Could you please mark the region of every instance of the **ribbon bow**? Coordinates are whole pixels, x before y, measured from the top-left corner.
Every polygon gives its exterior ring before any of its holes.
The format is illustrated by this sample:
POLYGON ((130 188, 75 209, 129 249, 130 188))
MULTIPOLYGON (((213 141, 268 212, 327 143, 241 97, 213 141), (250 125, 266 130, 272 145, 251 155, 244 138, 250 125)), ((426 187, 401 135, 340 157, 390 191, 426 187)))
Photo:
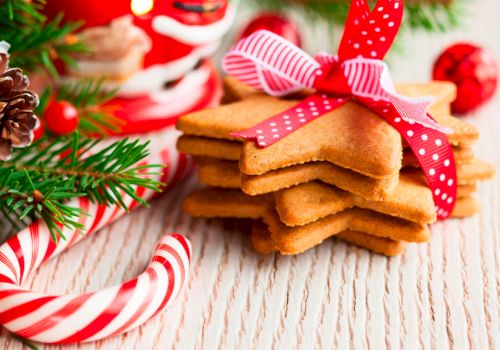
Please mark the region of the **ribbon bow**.
POLYGON ((255 140, 259 147, 268 147, 313 120, 337 108, 352 99, 370 109, 387 121, 400 132, 415 154, 425 174, 434 199, 438 218, 443 219, 450 215, 456 200, 456 169, 451 147, 444 133, 452 132, 438 125, 427 111, 434 99, 430 97, 411 98, 400 95, 396 92, 387 66, 382 60, 390 48, 399 30, 403 14, 403 0, 379 0, 371 12, 366 0, 352 0, 344 32, 337 55, 332 55, 322 52, 313 58, 285 39, 268 31, 258 31, 238 42, 224 57, 223 67, 226 72, 243 82, 272 96, 283 96, 305 88, 314 89, 315 93, 292 108, 232 136, 255 140))

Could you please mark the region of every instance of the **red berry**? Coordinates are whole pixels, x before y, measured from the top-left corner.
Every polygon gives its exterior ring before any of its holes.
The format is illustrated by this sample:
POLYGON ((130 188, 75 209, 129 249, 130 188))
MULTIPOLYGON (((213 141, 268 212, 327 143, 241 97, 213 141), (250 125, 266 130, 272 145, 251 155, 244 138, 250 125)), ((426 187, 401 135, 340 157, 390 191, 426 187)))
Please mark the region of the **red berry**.
POLYGON ((49 130, 55 134, 61 136, 69 134, 76 130, 79 122, 78 112, 76 108, 68 101, 51 101, 45 111, 44 117, 44 121, 47 128, 49 130))
POLYGON ((269 12, 271 13, 261 13, 254 17, 246 27, 242 33, 241 38, 244 38, 259 30, 267 30, 281 36, 287 40, 300 47, 301 45, 301 37, 295 24, 288 18, 280 14, 269 12))
POLYGON ((494 95, 497 85, 499 73, 497 63, 493 55, 488 51, 475 45, 466 43, 458 43, 447 48, 440 56, 435 63, 433 71, 433 79, 440 80, 450 81, 456 84, 457 88, 457 98, 452 104, 452 111, 459 114, 469 112, 477 108, 483 104, 494 95))

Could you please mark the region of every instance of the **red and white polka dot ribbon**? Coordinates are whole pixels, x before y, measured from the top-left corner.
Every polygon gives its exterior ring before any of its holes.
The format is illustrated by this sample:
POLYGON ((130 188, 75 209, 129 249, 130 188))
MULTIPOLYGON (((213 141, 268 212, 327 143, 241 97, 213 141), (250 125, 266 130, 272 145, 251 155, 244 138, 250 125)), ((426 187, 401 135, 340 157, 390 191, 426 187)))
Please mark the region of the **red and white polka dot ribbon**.
POLYGON ((399 95, 395 90, 388 68, 382 60, 392 44, 399 30, 403 13, 403 0, 379 0, 371 12, 366 0, 352 0, 344 34, 340 44, 338 56, 321 53, 314 58, 281 37, 267 31, 258 31, 238 42, 224 57, 223 66, 226 72, 247 84, 274 96, 282 96, 304 88, 315 88, 316 94, 305 99, 295 106, 233 136, 254 140, 259 147, 268 147, 311 121, 353 99, 380 115, 399 131, 414 152, 427 178, 428 184, 433 193, 438 218, 443 219, 449 217, 456 202, 456 169, 451 147, 445 134, 450 131, 436 123, 427 111, 433 97, 411 98, 399 95))
MULTIPOLYGON (((85 211, 90 216, 82 215, 80 222, 86 227, 82 232, 64 228, 63 233, 66 238, 55 243, 52 239, 46 225, 40 221, 34 223, 0 246, 0 324, 10 331, 30 340, 46 343, 67 343, 92 341, 120 334, 139 326, 164 309, 173 302, 187 280, 191 255, 190 242, 181 235, 175 234, 164 236, 157 245, 152 259, 144 273, 133 279, 116 286, 78 295, 51 295, 34 292, 22 287, 28 276, 43 263, 120 217, 125 211, 116 207, 108 207, 90 203, 85 197, 70 203, 85 211)), ((190 167, 185 157, 177 152, 175 145, 178 133, 172 126, 161 132, 144 137, 151 140, 151 153, 146 164, 167 164, 164 181, 171 184, 183 177, 190 167)), ((141 198, 148 199, 155 193, 143 188, 138 188, 137 193, 141 198)), ((129 197, 124 197, 125 203, 132 210, 138 203, 129 197)))

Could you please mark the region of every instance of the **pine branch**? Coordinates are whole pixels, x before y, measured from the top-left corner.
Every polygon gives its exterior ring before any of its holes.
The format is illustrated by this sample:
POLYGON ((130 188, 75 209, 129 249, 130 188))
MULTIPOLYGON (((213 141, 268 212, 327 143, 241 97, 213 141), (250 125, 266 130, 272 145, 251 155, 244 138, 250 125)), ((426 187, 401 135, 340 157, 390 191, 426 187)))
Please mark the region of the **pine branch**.
POLYGON ((85 135, 98 135, 105 136, 110 134, 110 132, 117 132, 124 123, 123 121, 113 115, 113 106, 102 106, 114 97, 117 91, 106 89, 104 85, 105 79, 92 79, 88 78, 72 83, 61 86, 57 92, 57 99, 71 102, 79 111, 79 119, 78 131, 85 135))
POLYGON ((0 6, 0 27, 1 39, 7 41, 11 46, 10 52, 11 56, 11 65, 19 67, 28 72, 33 72, 44 66, 53 76, 59 75, 53 63, 56 59, 60 59, 69 65, 76 65, 70 54, 74 53, 87 52, 82 42, 68 40, 69 36, 80 27, 82 23, 69 23, 61 24, 62 13, 50 22, 40 11, 44 5, 44 0, 34 0, 30 1, 18 0, 3 0, 0 6))
POLYGON ((272 11, 285 11, 290 8, 302 11, 306 16, 312 20, 318 20, 323 19, 331 22, 334 24, 344 24, 346 20, 349 7, 350 1, 345 1, 331 2, 322 0, 310 1, 271 0, 254 0, 257 6, 263 7, 264 9, 272 11))
POLYGON ((85 195, 83 194, 74 192, 74 179, 69 179, 57 178, 47 179, 41 174, 37 174, 16 166, 3 164, 0 168, 0 206, 12 221, 18 221, 23 224, 26 219, 42 218, 47 224, 54 239, 57 240, 56 232, 62 237, 61 225, 77 229, 83 227, 78 222, 78 217, 82 214, 79 209, 66 206, 58 199, 63 198, 72 198, 85 195))
POLYGON ((424 5, 412 4, 405 5, 405 18, 404 25, 412 29, 421 29, 432 32, 445 32, 451 29, 457 28, 460 24, 460 20, 466 17, 466 0, 454 0, 454 3, 449 5, 437 3, 424 5))
POLYGON ((148 143, 141 143, 137 140, 123 139, 97 151, 102 141, 79 137, 77 132, 70 138, 58 138, 47 143, 43 140, 31 146, 29 152, 16 149, 10 162, 0 163, 0 205, 13 221, 22 221, 28 218, 42 218, 47 224, 54 239, 63 238, 61 228, 65 226, 74 229, 83 228, 77 219, 83 214, 80 209, 68 206, 66 202, 70 199, 85 196, 93 202, 109 206, 114 205, 127 210, 123 197, 130 196, 143 205, 148 204, 136 194, 135 187, 144 187, 159 192, 162 184, 147 177, 156 176, 160 173, 153 170, 163 166, 159 165, 137 165, 148 155, 148 143))
MULTIPOLYGON (((461 19, 465 17, 466 9, 465 3, 471 0, 455 0, 450 4, 436 2, 422 3, 424 2, 407 4, 405 6, 406 13, 403 21, 403 25, 412 29, 421 29, 433 32, 443 32, 455 28, 459 25, 461 19)), ((287 0, 253 0, 256 5, 265 9, 277 11, 284 11, 291 8, 297 9, 301 11, 312 20, 324 19, 334 24, 343 25, 347 17, 350 1, 348 0, 329 1, 321 0, 295 1, 287 0)))

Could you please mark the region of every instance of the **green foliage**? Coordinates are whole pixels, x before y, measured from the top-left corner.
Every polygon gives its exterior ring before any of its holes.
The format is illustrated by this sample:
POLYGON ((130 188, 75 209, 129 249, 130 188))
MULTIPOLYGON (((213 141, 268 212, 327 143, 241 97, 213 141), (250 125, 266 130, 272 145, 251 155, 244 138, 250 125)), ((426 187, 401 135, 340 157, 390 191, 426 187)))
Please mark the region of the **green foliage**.
POLYGON ((451 29, 458 27, 461 19, 465 17, 466 11, 466 0, 455 0, 452 5, 439 4, 439 3, 423 5, 411 4, 405 6, 405 25, 413 29, 421 29, 432 32, 445 32, 451 29))
POLYGON ((349 7, 350 1, 345 1, 333 2, 321 0, 302 2, 295 2, 288 0, 254 0, 254 2, 257 6, 262 7, 267 10, 276 11, 285 11, 292 8, 297 9, 304 12, 304 14, 313 20, 325 19, 334 23, 335 24, 344 24, 346 20, 349 7))
POLYGON ((40 97, 40 102, 35 111, 36 115, 43 119, 47 107, 51 99, 54 98, 59 101, 65 100, 71 103, 78 110, 79 120, 77 131, 86 136, 99 136, 104 137, 113 132, 118 132, 125 121, 114 116, 112 106, 102 106, 116 95, 116 90, 109 90, 104 87, 104 80, 100 79, 91 79, 90 78, 61 85, 56 91, 50 86, 46 87, 40 97))
MULTIPOLYGON (((10 162, 0 162, 0 210, 17 230, 33 219, 42 218, 47 224, 55 241, 62 236, 62 227, 83 228, 78 220, 84 213, 79 209, 68 204, 68 200, 80 197, 87 197, 93 202, 109 206, 117 206, 127 210, 123 197, 130 196, 142 204, 147 204, 136 195, 136 186, 159 191, 161 183, 152 180, 147 176, 159 174, 154 170, 160 165, 137 166, 148 154, 148 143, 125 139, 106 145, 101 141, 85 137, 80 137, 80 133, 84 135, 108 135, 110 131, 117 131, 121 123, 103 104, 111 99, 116 92, 104 89, 103 81, 83 80, 63 85, 54 93, 50 87, 45 90, 40 99, 41 103, 36 110, 37 115, 42 116, 51 98, 68 101, 78 109, 80 122, 76 133, 69 137, 52 138, 50 134, 29 147, 14 150, 10 162)), ((85 47, 76 40, 69 40, 82 23, 62 23, 62 14, 50 21, 41 13, 45 0, 0 0, 0 39, 10 43, 10 65, 31 73, 43 67, 54 77, 58 77, 54 62, 58 58, 73 66, 75 62, 71 57, 72 53, 85 52, 85 47)))
POLYGON ((18 67, 28 72, 33 72, 44 66, 53 76, 57 76, 57 71, 53 63, 55 58, 59 58, 69 65, 75 65, 74 61, 69 54, 77 52, 85 52, 85 48, 80 42, 67 42, 67 37, 82 25, 79 23, 71 23, 61 24, 62 14, 50 21, 40 12, 44 4, 44 0, 34 0, 30 2, 22 0, 2 0, 0 4, 0 40, 6 40, 11 46, 10 52, 11 56, 10 60, 11 66, 18 67))
POLYGON ((95 202, 109 206, 114 205, 127 209, 123 196, 130 196, 145 206, 145 201, 136 195, 135 188, 137 186, 159 191, 162 184, 146 177, 160 174, 153 169, 161 167, 158 165, 137 166, 137 164, 148 155, 148 143, 141 143, 137 140, 122 139, 106 147, 101 146, 102 141, 81 137, 76 132, 72 137, 49 140, 43 139, 26 149, 16 149, 11 160, 7 162, 0 162, 0 208, 13 223, 22 222, 26 219, 42 218, 47 224, 54 239, 62 235, 61 226, 73 228, 82 228, 77 219, 83 214, 79 209, 67 205, 67 200, 84 196, 95 202))
MULTIPOLYGON (((454 28, 458 26, 462 17, 465 12, 465 3, 470 0, 454 0, 454 4, 448 5, 436 3, 420 4, 405 4, 405 16, 403 25, 412 29, 421 29, 434 32, 443 32, 454 28)), ((255 4, 268 10, 281 11, 292 8, 298 9, 304 12, 304 14, 313 20, 323 19, 331 22, 335 24, 344 25, 350 5, 350 0, 337 1, 311 0, 305 2, 295 2, 288 0, 254 0, 255 4)), ((372 4, 376 1, 371 1, 372 4)))
POLYGON ((96 80, 94 79, 83 79, 83 80, 61 86, 57 92, 57 99, 71 102, 79 110, 79 120, 78 131, 85 135, 96 135, 105 136, 120 130, 120 126, 124 123, 121 119, 114 117, 112 107, 103 107, 102 105, 112 99, 116 95, 116 90, 109 90, 105 89, 103 79, 96 80))

